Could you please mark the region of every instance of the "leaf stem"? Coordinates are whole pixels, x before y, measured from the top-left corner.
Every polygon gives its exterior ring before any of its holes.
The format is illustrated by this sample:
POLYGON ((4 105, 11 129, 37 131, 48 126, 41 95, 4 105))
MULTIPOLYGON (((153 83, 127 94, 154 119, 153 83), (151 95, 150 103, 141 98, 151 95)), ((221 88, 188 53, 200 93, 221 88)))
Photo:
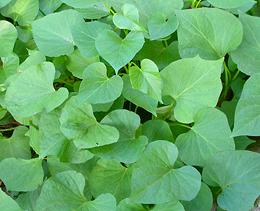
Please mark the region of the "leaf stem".
POLYGON ((5 132, 14 130, 16 127, 14 127, 10 128, 0 129, 0 132, 5 132))
POLYGON ((236 79, 240 73, 240 70, 237 70, 237 71, 234 76, 233 75, 232 81, 236 80, 236 79))
POLYGON ((224 63, 224 72, 225 76, 224 83, 224 87, 222 99, 224 100, 226 98, 229 88, 229 81, 231 77, 230 71, 229 70, 225 62, 224 63))
POLYGON ((200 4, 202 0, 199 0, 196 5, 195 8, 199 8, 198 7, 200 4))
POLYGON ((179 126, 190 129, 193 127, 190 126, 182 123, 176 122, 170 124, 174 126, 179 126))

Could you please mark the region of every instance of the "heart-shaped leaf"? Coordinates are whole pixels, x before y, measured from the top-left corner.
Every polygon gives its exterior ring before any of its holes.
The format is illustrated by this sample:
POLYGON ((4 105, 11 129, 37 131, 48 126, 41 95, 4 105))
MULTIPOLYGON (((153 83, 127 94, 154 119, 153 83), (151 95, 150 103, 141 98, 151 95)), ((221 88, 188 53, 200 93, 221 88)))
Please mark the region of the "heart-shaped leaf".
POLYGON ((99 35, 96 40, 96 48, 98 51, 101 57, 103 57, 115 70, 117 74, 120 68, 121 68, 133 59, 133 58, 139 51, 142 47, 144 43, 144 37, 142 33, 140 32, 131 32, 123 39, 118 36, 115 32, 109 30, 99 34, 99 35))

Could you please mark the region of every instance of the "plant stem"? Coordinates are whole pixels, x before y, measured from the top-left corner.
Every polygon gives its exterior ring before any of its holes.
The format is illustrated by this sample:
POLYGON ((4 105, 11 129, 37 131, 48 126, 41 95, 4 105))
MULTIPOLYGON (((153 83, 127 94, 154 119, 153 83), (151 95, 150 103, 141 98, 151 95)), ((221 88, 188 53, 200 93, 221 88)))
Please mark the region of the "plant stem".
POLYGON ((202 0, 199 0, 196 5, 195 8, 199 8, 198 7, 200 4, 202 0))
POLYGON ((171 123, 171 125, 176 126, 174 125, 179 126, 190 129, 193 128, 189 126, 181 123, 175 122, 176 123, 171 123))
POLYGON ((226 98, 229 88, 229 80, 231 76, 230 72, 225 62, 224 63, 224 72, 225 76, 224 83, 224 87, 222 99, 224 100, 226 98))
POLYGON ((240 70, 237 70, 237 71, 234 76, 233 75, 232 81, 236 80, 236 79, 240 73, 240 70))
POLYGON ((14 127, 10 128, 0 129, 0 132, 5 132, 14 130, 16 127, 14 127))

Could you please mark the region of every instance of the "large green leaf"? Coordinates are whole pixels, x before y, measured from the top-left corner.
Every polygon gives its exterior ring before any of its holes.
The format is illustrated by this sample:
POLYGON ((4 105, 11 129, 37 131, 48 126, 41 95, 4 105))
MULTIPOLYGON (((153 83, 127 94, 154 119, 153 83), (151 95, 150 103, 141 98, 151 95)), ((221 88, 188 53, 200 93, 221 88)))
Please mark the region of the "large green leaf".
POLYGON ((32 66, 22 72, 19 72, 14 80, 11 81, 10 85, 7 90, 5 97, 5 101, 8 111, 12 113, 14 116, 23 117, 29 117, 45 110, 48 112, 54 109, 60 105, 68 96, 68 92, 66 88, 61 88, 56 92, 53 86, 53 82, 55 73, 55 69, 53 64, 49 62, 44 62, 38 65, 32 66))
POLYGON ((215 107, 218 101, 219 96, 222 88, 222 84, 220 78, 222 67, 223 59, 215 61, 208 61, 197 57, 179 60, 172 63, 160 72, 163 80, 163 95, 165 96, 169 95, 176 101, 176 105, 174 109, 174 117, 179 121, 185 123, 190 123, 194 121, 194 117, 197 112, 201 109, 207 107, 215 107))
POLYGON ((123 39, 118 36, 115 32, 108 30, 101 33, 100 33, 95 42, 96 46, 96 48, 101 57, 102 57, 115 69, 116 73, 118 72, 120 68, 121 68, 133 59, 133 58, 139 51, 142 47, 144 43, 144 37, 142 33, 140 32, 131 32, 123 39))
POLYGON ((231 137, 231 131, 229 127, 227 119, 224 113, 216 109, 212 108, 201 109, 195 116, 194 119, 195 124, 191 127, 189 132, 179 135, 176 140, 176 144, 178 148, 181 160, 190 165, 195 165, 204 166, 207 162, 208 158, 215 155, 218 152, 228 150, 234 150, 235 148, 234 140, 231 137))
POLYGON ((22 211, 22 210, 18 205, 11 197, 7 195, 0 189, 0 210, 11 211, 22 211))
POLYGON ((135 137, 136 130, 137 130, 140 125, 140 118, 136 113, 123 109, 119 109, 111 112, 101 120, 101 123, 112 126, 118 129, 118 130, 120 134, 120 141, 130 139, 135 137))
POLYGON ((135 139, 131 139, 117 142, 113 144, 104 146, 102 147, 94 148, 94 149, 90 151, 95 154, 97 156, 99 156, 106 159, 113 159, 121 162, 126 164, 130 164, 135 162, 139 159, 145 148, 148 142, 147 138, 145 136, 141 136, 135 139))
POLYGON ((231 56, 233 60, 238 66, 239 69, 244 73, 248 75, 251 75, 255 73, 260 73, 259 69, 260 67, 260 19, 259 17, 255 17, 243 14, 240 14, 239 19, 242 22, 243 26, 243 30, 244 34, 242 43, 236 50, 231 53, 231 56), (253 56, 248 56, 251 55, 253 56))
POLYGON ((10 23, 4 20, 1 20, 0 23, 0 57, 4 57, 10 55, 13 50, 14 45, 17 38, 17 31, 15 27, 10 23))
POLYGON ((130 4, 124 4, 121 9, 122 10, 122 14, 120 13, 116 13, 113 17, 113 21, 115 25, 116 26, 121 29, 126 29, 136 31, 144 31, 143 27, 140 25, 139 20, 139 13, 137 9, 134 5, 130 4))
POLYGON ((18 69, 19 65, 19 57, 15 54, 10 54, 10 55, 5 57, 1 57, 2 65, 1 67, 0 65, 0 83, 3 84, 8 81, 7 80, 7 79, 16 73, 18 69))
POLYGON ((131 181, 131 169, 125 167, 120 164, 120 162, 113 160, 109 160, 101 159, 101 161, 100 159, 95 167, 94 167, 89 176, 89 182, 92 194, 95 197, 103 193, 110 193, 114 195, 118 201, 122 200, 130 195, 131 181))
POLYGON ((32 27, 33 37, 39 50, 47 56, 54 56, 67 55, 72 53, 74 49, 74 43, 72 35, 72 29, 74 26, 84 22, 83 18, 77 11, 73 10, 66 10, 56 13, 50 14, 33 22, 32 27))
POLYGON ((102 211, 107 210, 112 211, 116 211, 116 200, 113 195, 109 194, 103 194, 99 196, 95 199, 96 200, 86 202, 75 211, 102 211))
POLYGON ((2 7, 1 12, 4 16, 12 18, 15 21, 13 22, 17 22, 21 25, 24 26, 32 23, 32 22, 36 17, 38 13, 39 9, 39 0, 13 0, 3 8, 2 7))
POLYGON ((74 171, 65 171, 55 175, 47 180, 44 184, 42 188, 41 193, 37 201, 37 210, 45 211, 50 210, 62 210, 69 211, 74 210, 81 206, 86 200, 86 199, 83 193, 84 188, 85 184, 85 179, 83 175, 74 171))
POLYGON ((200 57, 207 59, 218 59, 225 56, 228 53, 234 50, 238 47, 242 40, 243 31, 242 26, 238 19, 231 14, 225 11, 219 9, 213 8, 202 8, 194 10, 189 10, 177 11, 177 15, 180 22, 177 32, 178 32, 179 49, 182 57, 193 57, 199 54, 200 57))
POLYGON ((0 8, 5 6, 10 2, 12 1, 10 0, 1 0, 0 4, 0 8))
POLYGON ((39 1, 40 9, 45 15, 52 13, 61 6, 62 2, 59 0, 41 0, 39 1))
POLYGON ((117 99, 121 94, 123 87, 123 82, 120 76, 116 75, 111 77, 112 78, 108 78, 106 66, 102 63, 101 62, 97 62, 92 64, 87 67, 83 74, 83 80, 80 85, 79 94, 78 99, 79 99, 83 102, 88 102, 92 104, 102 104, 111 102, 117 99))
POLYGON ((192 211, 199 211, 197 210, 203 211, 207 211, 211 210, 213 201, 213 197, 210 188, 204 183, 202 183, 201 188, 197 196, 193 200, 189 201, 182 201, 182 203, 185 208, 185 210, 192 211))
POLYGON ((27 128, 22 126, 20 126, 15 129, 11 137, 9 138, 0 137, 0 161, 6 158, 15 157, 15 158, 30 159, 31 157, 30 147, 29 142, 29 138, 25 136, 26 131, 27 133, 27 128))
POLYGON ((235 113, 235 119, 234 123, 233 136, 239 136, 243 135, 254 136, 260 136, 260 129, 259 131, 260 125, 260 85, 259 87, 260 74, 254 74, 247 80, 245 84, 240 98, 237 105, 235 113))
POLYGON ((225 152, 221 152, 214 156, 208 161, 206 166, 203 171, 203 177, 204 181, 209 184, 215 186, 221 186, 222 191, 218 197, 218 205, 225 210, 235 211, 239 211, 250 210, 253 206, 256 199, 260 194, 260 155, 256 153, 247 151, 227 151, 225 152))
POLYGON ((111 27, 107 24, 97 21, 91 21, 93 22, 81 23, 77 24, 72 30, 72 33, 75 43, 79 49, 82 54, 83 55, 89 57, 96 56, 99 54, 98 53, 95 46, 95 41, 97 37, 105 31, 111 29, 111 27))
POLYGON ((196 196, 199 191, 201 185, 200 176, 199 172, 194 168, 190 166, 186 166, 176 169, 174 168, 174 164, 178 156, 178 152, 177 147, 173 144, 169 142, 165 141, 156 141, 151 143, 150 143, 144 153, 134 166, 133 168, 132 183, 132 187, 131 198, 136 201, 141 203, 150 204, 164 203, 173 200, 192 200, 196 196))
POLYGON ((117 129, 113 127, 106 125, 101 124, 97 122, 94 116, 91 105, 88 103, 80 103, 77 97, 72 97, 66 104, 63 109, 60 117, 61 129, 64 135, 69 139, 73 140, 77 148, 91 148, 105 145, 117 142, 119 137, 119 133, 117 129))
POLYGON ((168 202, 167 203, 159 204, 156 205, 150 210, 155 211, 169 210, 174 211, 185 211, 185 210, 183 206, 179 201, 173 201, 175 200, 168 202))
POLYGON ((32 191, 36 189, 42 184, 43 180, 44 173, 42 167, 42 160, 35 158, 36 159, 27 160, 13 158, 9 158, 2 160, 0 163, 0 178, 4 183, 8 191, 32 191))
POLYGON ((96 63, 94 62, 99 62, 99 57, 97 56, 87 57, 82 55, 78 49, 76 49, 73 53, 68 56, 68 61, 67 68, 73 75, 74 76, 78 78, 83 79, 83 73, 86 68, 91 64, 96 63))
POLYGON ((158 68, 155 63, 151 60, 147 59, 145 59, 141 61, 141 68, 137 67, 136 65, 129 68, 129 75, 131 83, 133 88, 138 90, 159 101, 162 101, 161 96, 161 92, 162 86, 160 74, 158 68))
POLYGON ((247 4, 248 4, 252 3, 252 5, 256 3, 254 0, 208 0, 208 2, 212 4, 215 8, 216 7, 227 9, 233 9, 241 7, 246 5, 247 4))
POLYGON ((128 75, 123 77, 124 84, 123 91, 123 95, 126 99, 140 107, 144 108, 144 109, 153 114, 156 115, 156 110, 158 102, 158 101, 142 92, 138 90, 133 88, 131 84, 129 76, 128 75))

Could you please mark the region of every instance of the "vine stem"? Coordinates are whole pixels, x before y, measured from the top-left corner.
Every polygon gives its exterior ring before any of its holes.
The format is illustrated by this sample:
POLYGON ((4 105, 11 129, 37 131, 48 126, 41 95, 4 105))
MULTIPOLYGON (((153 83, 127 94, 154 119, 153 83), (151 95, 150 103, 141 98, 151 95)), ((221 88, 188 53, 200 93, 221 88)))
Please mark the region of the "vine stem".
POLYGON ((229 70, 225 62, 224 63, 224 71, 225 77, 224 84, 223 97, 221 98, 225 99, 227 95, 229 87, 229 80, 231 77, 230 71, 229 70))
POLYGON ((174 125, 179 126, 190 129, 193 128, 189 126, 181 123, 178 123, 174 122, 176 123, 171 123, 171 125, 176 126, 174 125))

